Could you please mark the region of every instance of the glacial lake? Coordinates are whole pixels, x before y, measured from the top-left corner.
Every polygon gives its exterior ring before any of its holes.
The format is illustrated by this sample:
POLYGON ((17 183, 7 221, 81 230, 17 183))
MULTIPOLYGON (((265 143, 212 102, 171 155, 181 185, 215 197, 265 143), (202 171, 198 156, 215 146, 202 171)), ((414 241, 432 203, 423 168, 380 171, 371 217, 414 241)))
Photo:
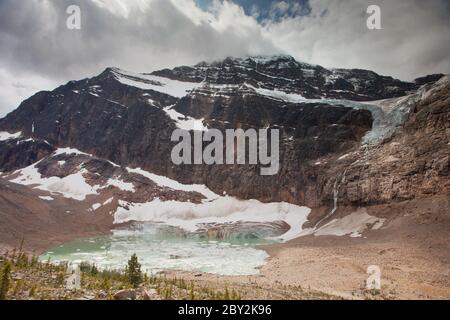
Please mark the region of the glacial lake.
POLYGON ((247 230, 233 235, 225 239, 216 239, 212 240, 203 235, 195 234, 186 234, 177 229, 157 224, 146 223, 134 228, 114 230, 112 235, 80 239, 63 244, 47 251, 39 258, 43 261, 50 259, 52 263, 67 262, 77 264, 83 262, 88 262, 102 269, 120 269, 125 267, 130 256, 136 253, 142 266, 142 270, 151 275, 163 270, 178 270, 196 272, 203 272, 224 275, 250 275, 259 273, 259 269, 265 262, 268 255, 265 251, 257 249, 257 245, 277 242, 264 234, 247 230))

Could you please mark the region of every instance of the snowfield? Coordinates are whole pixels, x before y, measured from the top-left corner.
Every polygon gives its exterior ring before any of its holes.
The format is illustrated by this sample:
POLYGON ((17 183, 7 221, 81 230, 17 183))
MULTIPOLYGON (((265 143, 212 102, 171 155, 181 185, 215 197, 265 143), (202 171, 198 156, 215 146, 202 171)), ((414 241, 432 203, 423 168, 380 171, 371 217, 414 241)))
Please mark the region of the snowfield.
POLYGON ((181 98, 187 95, 191 91, 197 88, 202 84, 199 83, 187 82, 172 80, 167 78, 146 74, 141 74, 135 73, 115 68, 113 70, 115 76, 117 80, 123 84, 130 86, 135 87, 146 90, 151 90, 163 93, 169 95, 173 97, 181 98))
POLYGON ((338 219, 334 219, 322 226, 315 230, 313 233, 316 236, 324 236, 328 235, 341 236, 350 235, 350 237, 361 237, 363 232, 371 226, 371 230, 376 230, 380 228, 386 220, 368 215, 365 209, 361 209, 346 216, 342 218, 338 219))
POLYGON ((203 123, 204 119, 195 119, 191 117, 182 114, 173 109, 174 106, 170 106, 168 107, 163 109, 168 116, 175 122, 178 128, 184 130, 189 131, 193 130, 200 131, 207 131, 208 129, 203 123))
POLYGON ((82 169, 78 172, 67 176, 63 178, 55 177, 51 177, 45 178, 38 172, 37 163, 13 173, 13 175, 18 174, 16 178, 10 181, 21 185, 34 186, 35 189, 46 191, 59 194, 67 198, 71 198, 80 201, 85 200, 86 196, 91 195, 97 195, 98 187, 92 187, 86 182, 83 175, 86 171, 82 169))
POLYGON ((164 176, 157 175, 141 169, 139 168, 131 169, 133 168, 127 168, 127 172, 139 174, 155 182, 158 186, 165 187, 175 190, 183 191, 188 192, 197 192, 201 194, 208 200, 216 199, 220 196, 213 192, 208 188, 204 185, 195 184, 189 185, 183 184, 177 181, 164 176))
POLYGON ((22 134, 22 132, 18 132, 13 134, 6 132, 2 131, 1 133, 0 131, 0 141, 4 141, 12 139, 16 139, 20 137, 22 134))
POLYGON ((122 191, 135 192, 134 184, 125 182, 124 181, 117 178, 109 178, 106 184, 108 186, 112 186, 116 187, 122 191))
POLYGON ((231 197, 221 197, 217 199, 199 204, 194 204, 189 202, 169 201, 162 201, 158 199, 145 203, 129 203, 122 201, 119 202, 120 206, 115 213, 115 218, 114 223, 122 223, 132 221, 145 221, 162 222, 168 225, 181 228, 189 232, 196 232, 200 224, 211 223, 221 223, 219 224, 242 222, 259 222, 264 223, 280 221, 284 221, 290 225, 290 230, 281 236, 280 240, 288 241, 297 237, 302 233, 302 226, 307 220, 310 210, 309 208, 302 207, 284 202, 278 203, 265 203, 255 200, 241 200, 231 197))

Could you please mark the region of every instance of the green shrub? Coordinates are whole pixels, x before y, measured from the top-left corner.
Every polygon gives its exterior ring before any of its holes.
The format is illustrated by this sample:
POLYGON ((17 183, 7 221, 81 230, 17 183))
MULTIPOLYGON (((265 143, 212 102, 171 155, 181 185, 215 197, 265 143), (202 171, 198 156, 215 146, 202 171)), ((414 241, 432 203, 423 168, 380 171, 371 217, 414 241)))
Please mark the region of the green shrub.
POLYGON ((1 271, 0 274, 0 300, 4 300, 6 299, 10 284, 10 280, 11 266, 9 262, 6 262, 3 266, 1 271))

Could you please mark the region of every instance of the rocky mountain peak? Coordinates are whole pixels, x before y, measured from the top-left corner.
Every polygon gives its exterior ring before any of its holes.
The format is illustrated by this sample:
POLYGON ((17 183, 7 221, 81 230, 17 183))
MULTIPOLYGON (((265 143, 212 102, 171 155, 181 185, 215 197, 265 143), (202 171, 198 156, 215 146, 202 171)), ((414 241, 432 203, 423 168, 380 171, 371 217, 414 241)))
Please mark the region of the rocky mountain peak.
MULTIPOLYGON (((448 81, 440 80, 434 84, 439 75, 429 76, 414 83, 403 82, 365 70, 351 69, 329 69, 299 62, 288 56, 256 56, 240 58, 229 58, 224 61, 165 69, 149 73, 135 73, 112 67, 93 78, 70 82, 50 92, 41 92, 23 102, 20 107, 0 121, 0 130, 12 134, 20 132, 20 138, 12 139, 8 138, 0 142, 0 169, 9 171, 33 163, 60 147, 71 147, 122 166, 137 167, 186 183, 205 184, 220 195, 223 191, 242 198, 252 198, 268 201, 283 201, 314 206, 329 202, 336 176, 335 168, 344 169, 346 156, 361 147, 380 146, 394 138, 411 118, 434 119, 430 109, 421 107, 434 96, 445 98, 448 81), (232 167, 228 166, 173 166, 170 161, 170 153, 173 146, 170 137, 175 128, 194 130, 193 123, 205 128, 224 130, 230 128, 278 128, 280 132, 280 172, 276 177, 268 179, 254 174, 259 171, 253 166, 232 167), (427 83, 419 91, 420 83, 427 83), (244 176, 245 184, 240 183, 244 176)), ((351 193, 347 201, 354 203, 364 198, 364 193, 351 193)), ((416 128, 415 121, 407 128, 416 128)))
POLYGON ((207 83, 218 85, 244 85, 249 84, 254 87, 264 89, 281 91, 289 94, 294 93, 309 99, 321 99, 325 98, 354 100, 359 101, 370 101, 401 96, 417 89, 419 85, 415 83, 404 82, 387 76, 382 76, 372 71, 357 69, 327 69, 320 66, 296 61, 293 57, 285 55, 271 55, 267 56, 252 56, 240 58, 227 58, 223 60, 209 63, 204 62, 191 66, 184 66, 156 71, 150 74, 175 80, 188 82, 207 83))

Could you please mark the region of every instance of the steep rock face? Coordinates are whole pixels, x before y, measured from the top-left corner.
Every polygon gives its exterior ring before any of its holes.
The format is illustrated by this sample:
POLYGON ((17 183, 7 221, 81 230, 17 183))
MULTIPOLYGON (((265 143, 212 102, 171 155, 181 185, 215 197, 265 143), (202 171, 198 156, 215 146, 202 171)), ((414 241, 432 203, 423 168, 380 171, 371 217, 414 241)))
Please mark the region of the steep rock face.
POLYGON ((416 104, 409 118, 400 131, 391 139, 380 145, 374 146, 365 146, 356 150, 340 161, 336 162, 336 168, 325 167, 322 176, 331 178, 324 182, 324 193, 328 195, 331 204, 333 191, 337 188, 339 204, 346 205, 361 206, 422 198, 437 194, 450 195, 450 181, 449 177, 450 165, 450 77, 446 76, 432 86, 424 87, 416 104))
MULTIPOLYGON (((41 92, 22 103, 19 108, 0 121, 0 131, 16 132, 21 130, 23 135, 46 140, 49 147, 34 145, 18 159, 19 148, 1 155, 2 171, 9 171, 28 165, 52 152, 57 147, 70 146, 123 166, 137 167, 187 183, 203 183, 218 194, 226 193, 241 198, 253 198, 265 201, 285 201, 311 207, 332 206, 336 194, 342 204, 361 205, 405 199, 438 193, 447 192, 448 174, 448 84, 444 78, 433 84, 439 77, 424 78, 417 83, 406 83, 363 70, 332 70, 300 63, 289 57, 280 56, 242 59, 228 59, 222 62, 158 71, 151 74, 134 74, 110 67, 97 77, 71 82, 50 92, 41 92), (276 176, 260 176, 259 165, 172 165, 170 154, 174 143, 169 140, 175 128, 183 128, 192 122, 221 130, 238 128, 247 129, 275 128, 280 130, 280 170, 276 176), (372 100, 402 96, 418 88, 419 83, 429 83, 418 98, 398 98, 394 110, 405 108, 401 121, 393 122, 401 128, 404 118, 409 119, 402 130, 385 143, 360 147, 362 138, 375 125, 374 116, 381 114, 388 117, 389 106, 371 106, 350 101, 372 100), (431 134, 434 143, 428 143, 431 134)), ((0 148, 7 150, 16 142, 8 140, 0 142, 0 148)), ((132 200, 147 201, 156 195, 142 194, 132 200)), ((51 166, 38 169, 50 168, 46 174, 51 176, 56 168, 51 166)), ((109 169, 100 176, 110 176, 109 169)))
POLYGON ((22 138, 12 139, 0 142, 0 165, 1 171, 11 171, 28 166, 40 160, 54 151, 54 148, 47 141, 22 138))
POLYGON ((45 139, 55 146, 71 146, 122 165, 140 167, 156 173, 171 177, 185 183, 205 183, 217 193, 227 192, 240 197, 267 200, 288 200, 297 203, 304 201, 305 196, 297 185, 304 180, 303 172, 305 164, 311 160, 329 153, 346 150, 359 142, 363 134, 371 128, 372 121, 370 112, 322 103, 294 103, 259 94, 248 88, 212 88, 207 85, 188 92, 181 99, 150 89, 145 89, 145 85, 155 83, 150 80, 140 83, 144 88, 125 85, 124 81, 136 81, 136 77, 109 69, 96 78, 69 83, 51 92, 42 92, 24 102, 20 107, 0 122, 0 128, 11 132, 20 130, 25 134, 45 139), (170 140, 171 134, 177 127, 165 109, 171 106, 182 116, 202 117, 207 125, 223 130, 230 128, 278 128, 281 132, 281 170, 276 177, 261 177, 257 166, 218 165, 214 166, 176 166, 171 163, 170 153, 174 144, 170 140))

